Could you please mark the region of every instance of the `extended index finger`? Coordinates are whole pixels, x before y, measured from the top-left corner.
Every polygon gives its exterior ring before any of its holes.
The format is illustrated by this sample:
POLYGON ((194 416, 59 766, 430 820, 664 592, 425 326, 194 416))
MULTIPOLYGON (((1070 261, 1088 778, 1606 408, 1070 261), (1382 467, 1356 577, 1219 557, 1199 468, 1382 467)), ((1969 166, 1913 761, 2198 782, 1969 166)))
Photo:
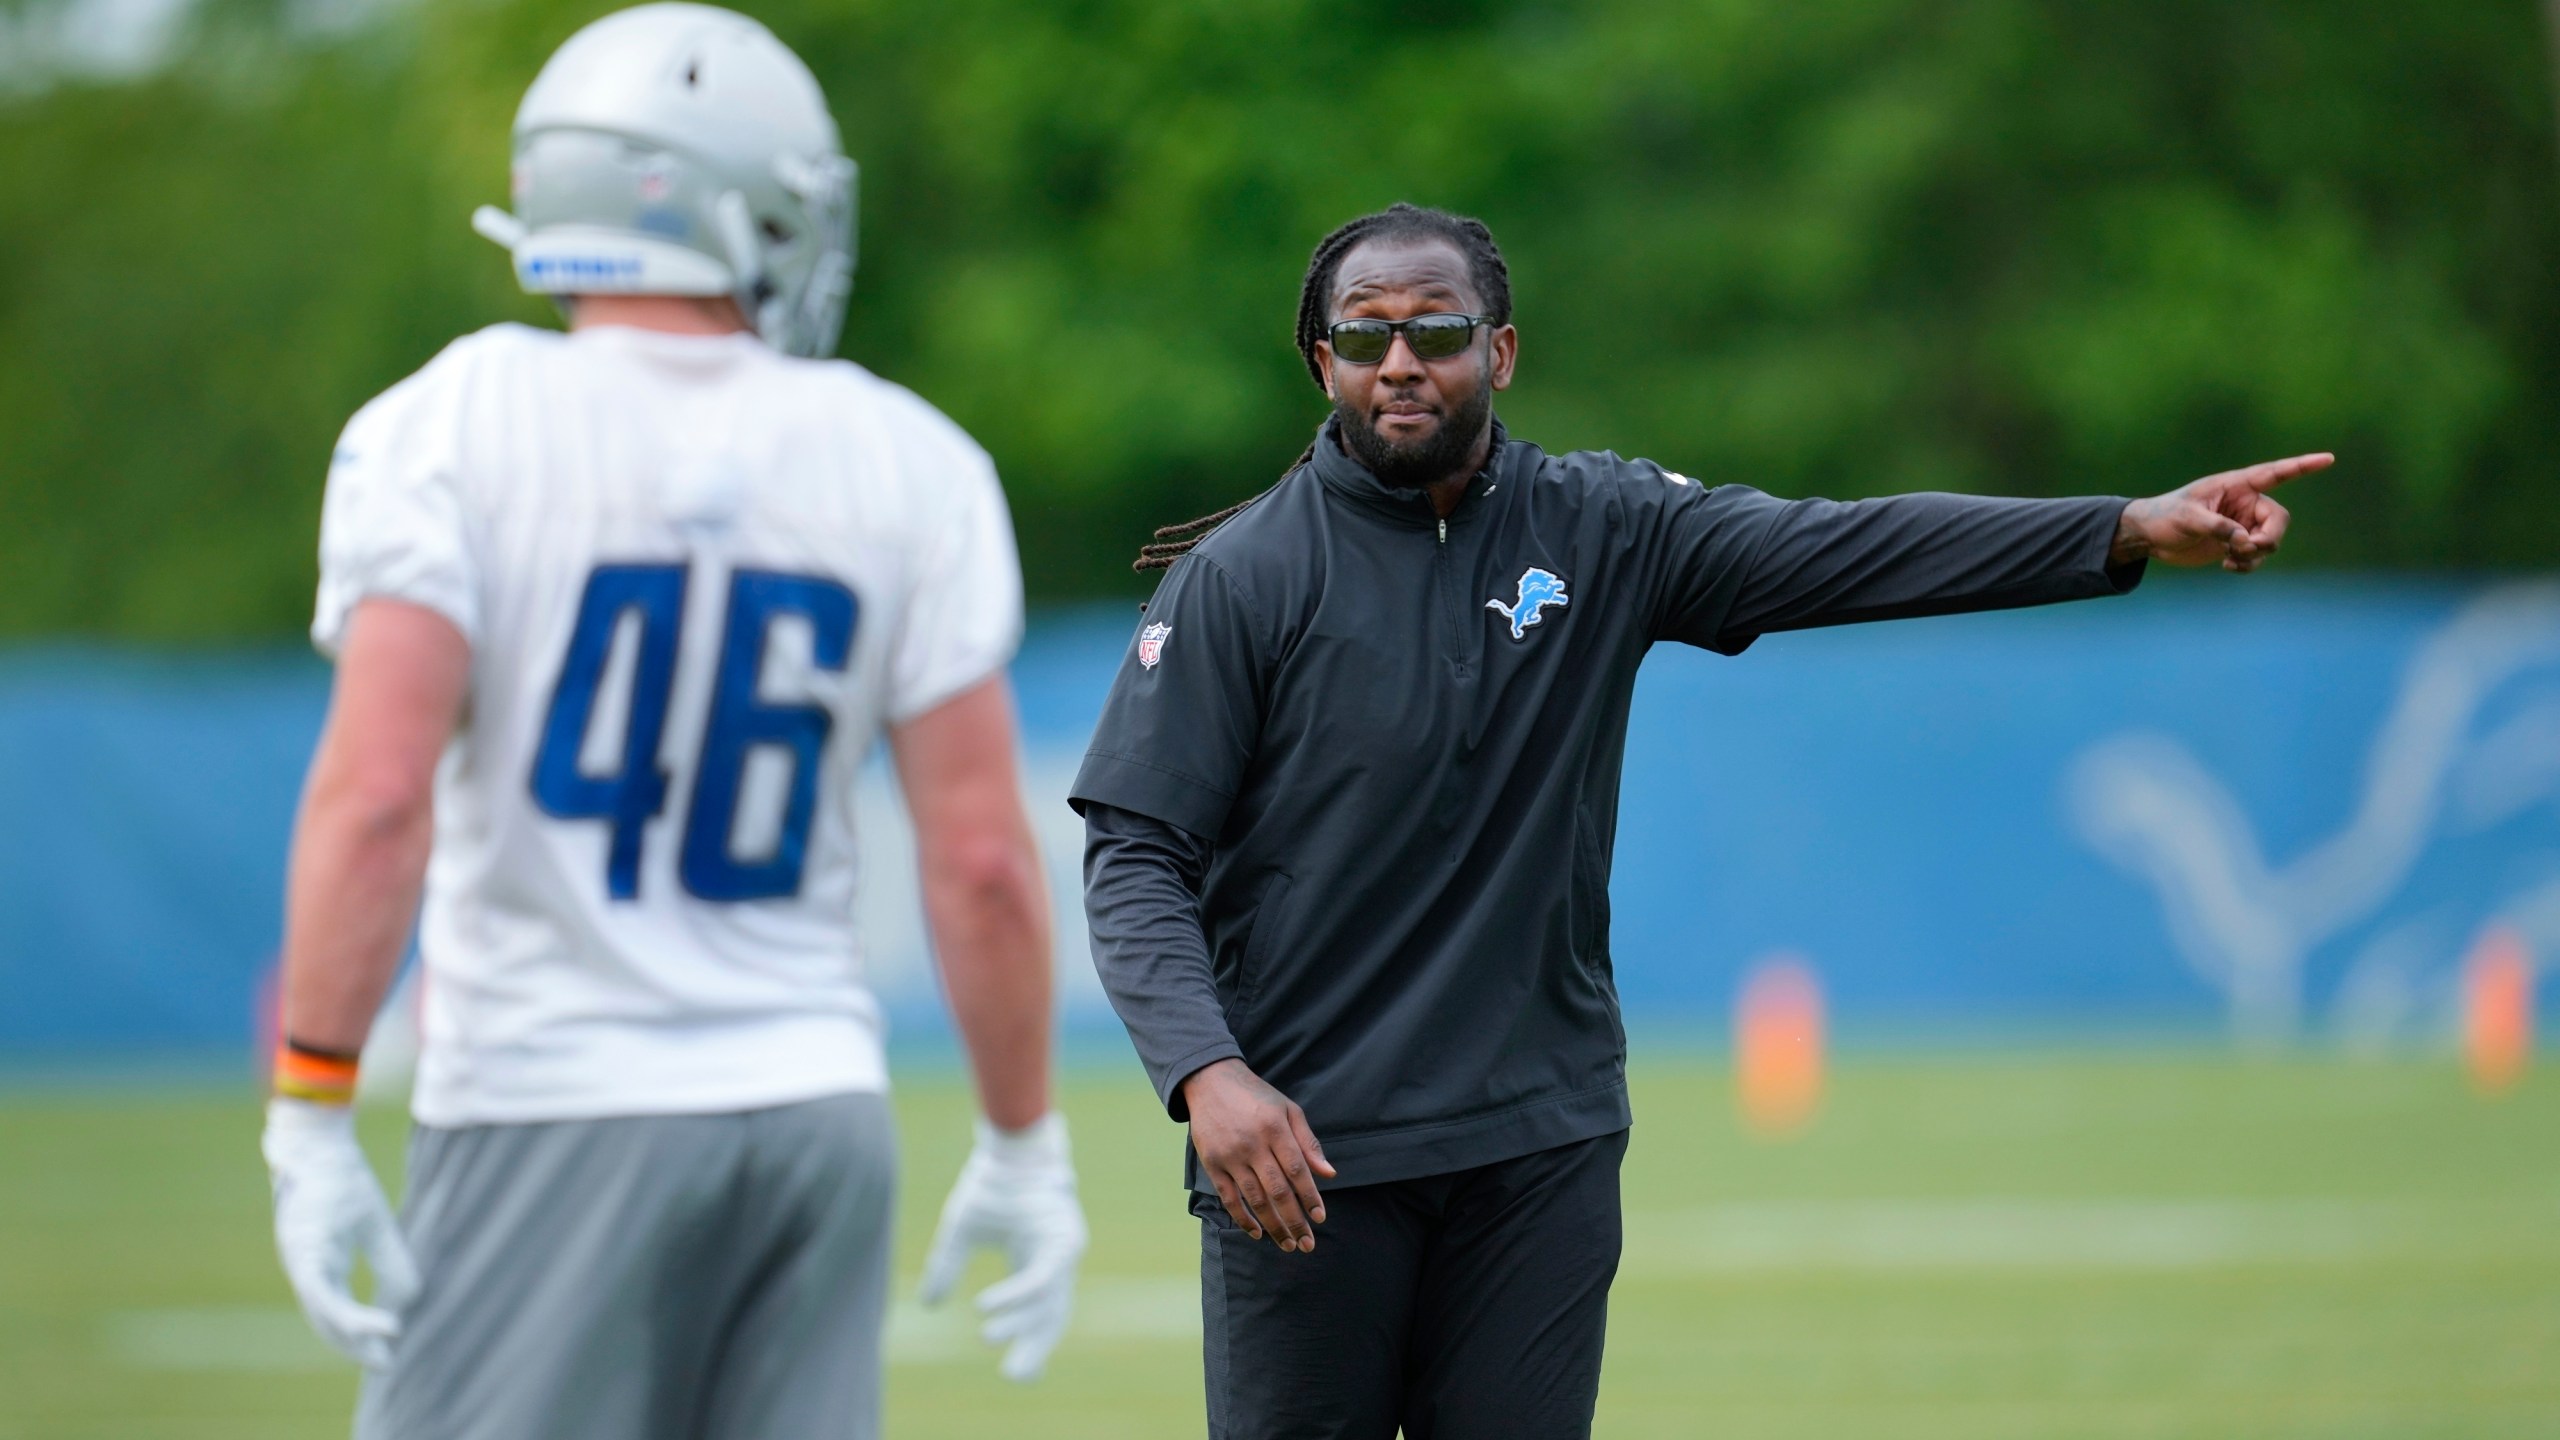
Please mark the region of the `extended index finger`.
POLYGON ((2301 476, 2329 468, 2335 461, 2334 453, 2318 452, 2254 465, 2231 473, 2231 479, 2261 493, 2301 476))

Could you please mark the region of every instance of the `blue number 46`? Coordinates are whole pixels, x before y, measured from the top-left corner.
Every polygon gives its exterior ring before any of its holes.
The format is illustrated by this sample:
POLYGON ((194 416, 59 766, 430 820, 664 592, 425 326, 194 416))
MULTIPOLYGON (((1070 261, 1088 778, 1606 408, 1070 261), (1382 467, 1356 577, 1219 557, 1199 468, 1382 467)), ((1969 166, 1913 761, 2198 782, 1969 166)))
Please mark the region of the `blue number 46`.
MULTIPOLYGON (((827 672, 845 669, 860 608, 849 588, 822 577, 742 570, 732 574, 712 701, 694 777, 677 870, 687 892, 708 901, 729 902, 794 895, 800 890, 823 750, 832 728, 831 713, 816 704, 771 704, 756 694, 768 637, 777 616, 800 615, 811 625, 813 667, 827 672), (740 861, 730 849, 747 757, 760 746, 788 752, 792 774, 778 842, 769 856, 740 861)), ((617 900, 637 897, 644 828, 664 808, 670 777, 657 761, 675 675, 688 572, 679 565, 601 565, 589 576, 547 717, 531 779, 532 794, 545 812, 560 819, 608 821, 607 891, 617 900), (621 753, 609 774, 588 774, 579 763, 616 638, 626 616, 637 617, 638 641, 621 753)))

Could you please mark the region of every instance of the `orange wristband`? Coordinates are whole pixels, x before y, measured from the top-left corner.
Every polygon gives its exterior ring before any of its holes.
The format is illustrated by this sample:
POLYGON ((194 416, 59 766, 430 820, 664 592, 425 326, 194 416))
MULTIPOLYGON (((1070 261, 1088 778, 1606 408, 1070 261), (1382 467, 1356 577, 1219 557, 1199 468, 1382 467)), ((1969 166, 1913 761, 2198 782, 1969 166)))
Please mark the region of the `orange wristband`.
POLYGON ((343 1105, 353 1102, 358 1072, 357 1058, 304 1048, 287 1039, 279 1043, 273 1062, 273 1091, 279 1096, 317 1103, 343 1105))

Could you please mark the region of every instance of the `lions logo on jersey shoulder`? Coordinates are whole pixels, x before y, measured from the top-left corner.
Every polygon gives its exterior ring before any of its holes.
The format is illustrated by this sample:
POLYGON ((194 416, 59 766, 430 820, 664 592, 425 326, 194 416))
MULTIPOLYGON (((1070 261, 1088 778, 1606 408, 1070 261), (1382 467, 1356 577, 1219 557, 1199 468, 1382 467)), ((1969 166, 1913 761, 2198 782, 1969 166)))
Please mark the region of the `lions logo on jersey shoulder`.
POLYGON ((1518 581, 1516 600, 1508 604, 1497 598, 1487 600, 1485 607, 1498 613, 1508 620, 1512 639, 1524 639, 1526 629, 1539 623, 1544 609, 1549 606, 1562 607, 1571 602, 1561 578, 1543 568, 1529 567, 1518 581))
POLYGON ((1160 663, 1164 646, 1170 635, 1172 628, 1169 623, 1157 623, 1144 626, 1139 637, 1138 656, 1142 668, 1152 670, 1160 663))

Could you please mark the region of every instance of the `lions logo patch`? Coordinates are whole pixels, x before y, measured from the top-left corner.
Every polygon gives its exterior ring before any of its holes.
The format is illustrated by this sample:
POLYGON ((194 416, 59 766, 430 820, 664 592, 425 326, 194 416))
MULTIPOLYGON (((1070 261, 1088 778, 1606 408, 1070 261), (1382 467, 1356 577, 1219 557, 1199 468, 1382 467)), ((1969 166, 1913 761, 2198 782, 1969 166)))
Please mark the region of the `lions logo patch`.
POLYGON ((1485 607, 1498 613, 1508 620, 1512 639, 1524 639, 1526 629, 1539 623, 1544 608, 1551 606, 1562 607, 1570 603, 1563 579, 1542 568, 1530 567, 1518 581, 1516 600, 1508 604, 1497 598, 1488 600, 1485 607))
POLYGON ((1143 668, 1151 670, 1158 665, 1172 628, 1169 623, 1156 623, 1143 627, 1139 638, 1138 657, 1143 668))

